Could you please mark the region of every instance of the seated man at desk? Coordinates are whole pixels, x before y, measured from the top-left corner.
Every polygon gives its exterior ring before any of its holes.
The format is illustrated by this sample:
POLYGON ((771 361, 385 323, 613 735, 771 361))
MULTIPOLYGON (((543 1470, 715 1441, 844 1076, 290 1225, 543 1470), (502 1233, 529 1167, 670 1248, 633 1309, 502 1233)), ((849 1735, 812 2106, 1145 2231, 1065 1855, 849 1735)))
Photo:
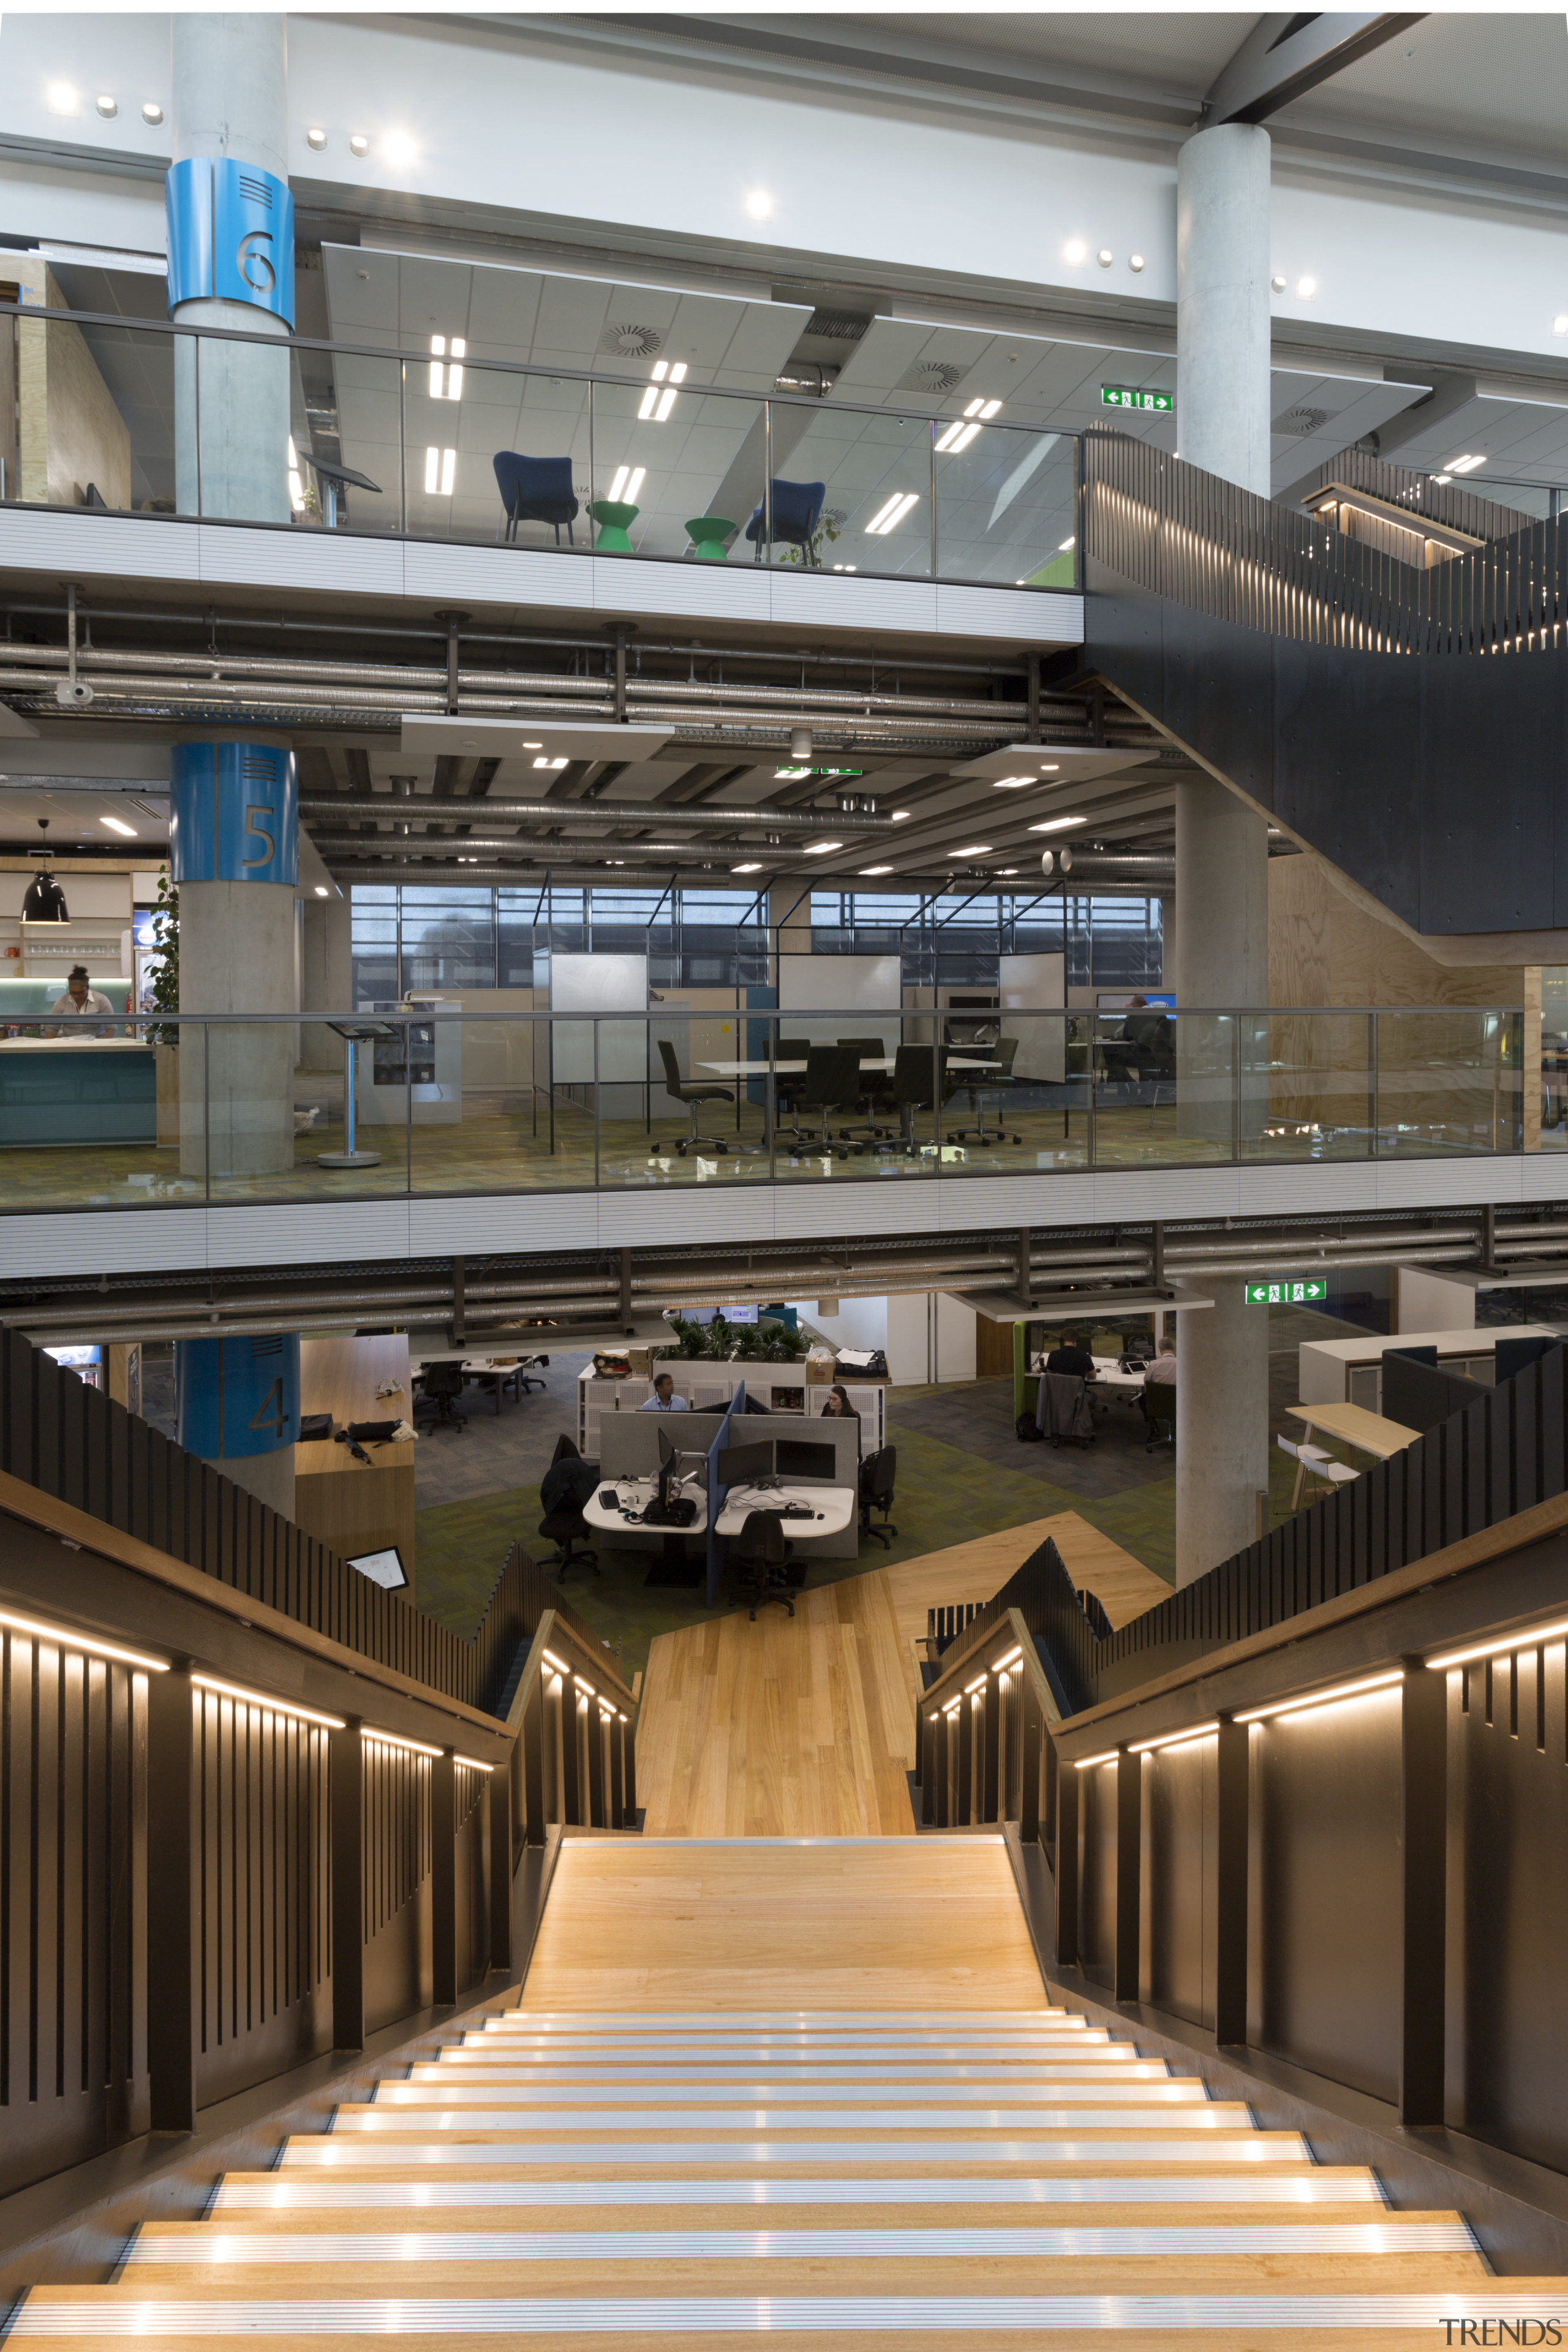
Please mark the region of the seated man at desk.
POLYGON ((1167 1335, 1161 1341, 1158 1354, 1147 1366, 1144 1376, 1145 1387, 1159 1383, 1175 1384, 1177 1377, 1175 1341, 1167 1335))
POLYGON ((1077 1376, 1091 1381, 1096 1376, 1095 1361, 1091 1354, 1081 1345, 1079 1337, 1076 1332, 1063 1331, 1061 1344, 1047 1356, 1044 1369, 1047 1373, 1077 1376))
MULTIPOLYGON (((90 988, 88 970, 79 963, 73 967, 68 976, 67 992, 56 1000, 51 1009, 55 1016, 110 1016, 114 1010, 108 997, 90 988)), ((110 1034, 103 1026, 78 1030, 75 1019, 71 1019, 65 1029, 52 1029, 48 1034, 55 1035, 77 1034, 101 1036, 110 1034)))
POLYGON ((656 1376, 652 1393, 637 1410, 641 1412, 686 1412, 689 1409, 687 1399, 676 1392, 672 1375, 667 1372, 656 1376))

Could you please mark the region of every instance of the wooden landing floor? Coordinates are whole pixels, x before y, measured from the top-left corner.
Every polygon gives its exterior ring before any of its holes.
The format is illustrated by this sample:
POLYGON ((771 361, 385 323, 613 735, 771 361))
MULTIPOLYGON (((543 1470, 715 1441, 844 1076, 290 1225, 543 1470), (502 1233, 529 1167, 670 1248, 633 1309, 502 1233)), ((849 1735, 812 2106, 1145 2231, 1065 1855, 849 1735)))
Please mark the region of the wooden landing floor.
POLYGON ((795 1618, 769 1606, 752 1622, 744 1611, 657 1637, 651 1645, 637 1730, 638 1784, 647 1834, 676 1837, 913 1835, 906 1776, 914 1762, 915 1640, 923 1636, 931 1605, 988 1600, 1047 1536, 1053 1537, 1075 1581, 1096 1591, 1115 1626, 1169 1596, 1165 1582, 1070 1511, 796 1595, 795 1618))
POLYGON ((959 2007, 972 2011, 1039 2007, 1042 1987, 1002 1840, 989 1836, 838 1843, 656 1843, 647 1834, 637 1841, 568 1838, 563 1843, 525 1989, 526 2011, 759 2011, 959 2007))

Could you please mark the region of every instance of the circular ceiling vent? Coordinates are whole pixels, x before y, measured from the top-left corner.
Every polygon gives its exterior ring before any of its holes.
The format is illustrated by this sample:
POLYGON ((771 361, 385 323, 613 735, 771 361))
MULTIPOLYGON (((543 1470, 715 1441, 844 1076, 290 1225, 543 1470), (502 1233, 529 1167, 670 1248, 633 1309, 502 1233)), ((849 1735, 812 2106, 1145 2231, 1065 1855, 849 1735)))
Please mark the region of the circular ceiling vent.
POLYGON ((1277 421, 1274 429, 1281 434, 1298 437, 1305 436, 1321 428, 1329 420, 1329 412, 1313 406, 1296 406, 1283 413, 1277 421))
POLYGON ((913 372, 913 381, 922 388, 944 394, 952 392, 963 379, 965 370, 963 366, 950 362, 928 362, 920 364, 913 372))
POLYGON ((823 509, 822 520, 832 524, 838 529, 842 529, 848 520, 847 510, 835 507, 823 509))
POLYGON ((649 327, 634 323, 611 323, 604 329, 599 346, 601 352, 633 359, 651 357, 659 352, 664 339, 661 332, 649 327))

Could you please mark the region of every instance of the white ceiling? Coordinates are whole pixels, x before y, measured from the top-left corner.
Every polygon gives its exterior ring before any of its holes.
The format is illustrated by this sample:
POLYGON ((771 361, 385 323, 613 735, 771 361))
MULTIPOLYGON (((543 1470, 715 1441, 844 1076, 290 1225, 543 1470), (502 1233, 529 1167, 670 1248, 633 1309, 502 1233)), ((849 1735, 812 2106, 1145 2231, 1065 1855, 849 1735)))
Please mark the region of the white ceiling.
POLYGON ((1465 477, 1465 486, 1504 505, 1511 503, 1505 483, 1511 478, 1541 484, 1568 485, 1568 404, 1479 394, 1438 423, 1390 452, 1391 461, 1403 467, 1440 472, 1454 457, 1467 454, 1485 456, 1488 464, 1465 477))

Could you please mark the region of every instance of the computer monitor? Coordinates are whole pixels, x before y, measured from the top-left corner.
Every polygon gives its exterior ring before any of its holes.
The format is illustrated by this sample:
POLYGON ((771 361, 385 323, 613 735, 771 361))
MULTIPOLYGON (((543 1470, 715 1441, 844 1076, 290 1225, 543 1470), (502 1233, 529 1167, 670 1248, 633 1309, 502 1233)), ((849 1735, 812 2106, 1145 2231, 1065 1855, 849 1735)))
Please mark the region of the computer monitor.
POLYGON ((831 1483, 837 1475, 837 1451, 832 1444, 782 1439, 775 1443, 777 1473, 782 1477, 817 1478, 831 1483))
POLYGON ((657 1431, 658 1449, 658 1457, 661 1469, 668 1468, 676 1459, 677 1450, 662 1428, 657 1431))
POLYGON ((732 1446, 721 1452, 718 1465, 719 1483, 725 1486, 750 1486, 773 1475, 774 1443, 769 1440, 748 1444, 732 1446))

